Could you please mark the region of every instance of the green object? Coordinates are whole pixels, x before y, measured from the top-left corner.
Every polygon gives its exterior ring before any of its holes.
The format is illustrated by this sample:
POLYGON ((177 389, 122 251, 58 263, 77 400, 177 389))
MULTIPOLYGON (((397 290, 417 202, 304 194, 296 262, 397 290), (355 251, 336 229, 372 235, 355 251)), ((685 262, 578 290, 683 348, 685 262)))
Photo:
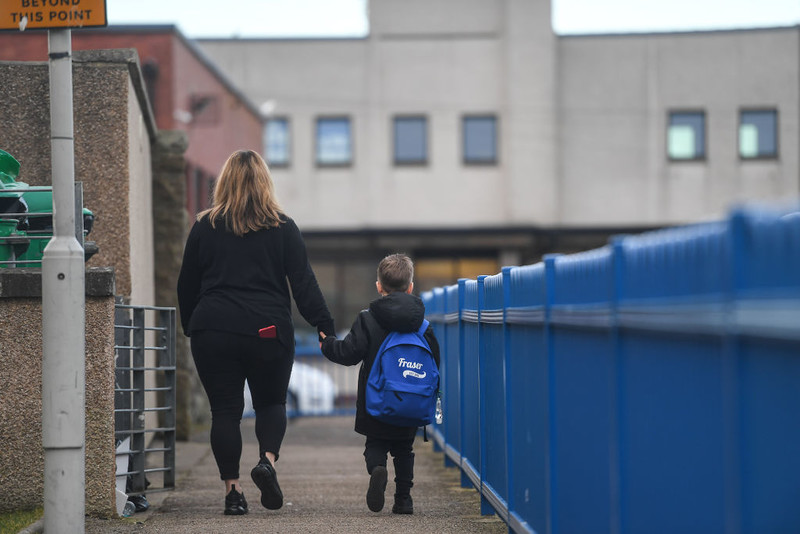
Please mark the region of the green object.
MULTIPOLYGON (((19 162, 7 152, 0 150, 0 209, 0 216, 4 213, 15 212, 26 205, 21 199, 24 194, 23 188, 28 187, 25 183, 16 181, 20 168, 19 162)), ((23 237, 25 233, 18 230, 20 220, 16 218, 2 218, 0 222, 0 262, 13 261, 17 258, 17 254, 26 252, 27 246, 26 242, 14 238, 23 237)), ((6 264, 0 263, 0 267, 14 266, 14 264, 6 264)))
MULTIPOLYGON (((0 225, 0 261, 17 261, 17 267, 35 266, 43 259, 43 252, 53 233, 52 208, 52 189, 33 188, 28 184, 17 180, 20 170, 20 163, 7 152, 0 150, 0 217, 9 213, 24 213, 28 216, 9 216, 3 221, 10 221, 4 226, 0 225), (14 222, 13 229, 10 222, 14 222)), ((84 220, 84 237, 89 233, 94 217, 91 211, 85 208, 82 212, 84 220)), ((14 266, 13 262, 5 264, 0 263, 0 267, 14 266)), ((96 252, 96 245, 92 243, 92 248, 96 252)), ((87 259, 92 254, 87 252, 87 259)))
POLYGON ((4 239, 16 233, 18 222, 16 219, 0 219, 0 261, 7 261, 15 259, 13 245, 4 239))
POLYGON ((19 162, 12 156, 3 150, 0 150, 0 182, 2 185, 0 188, 5 188, 7 183, 12 186, 16 185, 15 179, 19 174, 20 166, 19 162))

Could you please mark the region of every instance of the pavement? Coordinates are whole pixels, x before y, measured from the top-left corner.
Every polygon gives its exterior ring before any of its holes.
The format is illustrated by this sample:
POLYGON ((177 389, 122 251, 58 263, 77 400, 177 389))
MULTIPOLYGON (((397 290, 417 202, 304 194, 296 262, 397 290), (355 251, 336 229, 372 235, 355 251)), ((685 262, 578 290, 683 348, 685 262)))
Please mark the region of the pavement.
POLYGON ((375 514, 367 509, 365 497, 369 479, 363 459, 364 437, 353 432, 353 416, 300 418, 290 422, 276 468, 284 496, 284 506, 275 512, 260 506, 260 494, 249 476, 250 469, 257 462, 258 452, 253 419, 242 420, 243 451, 241 471, 243 491, 249 504, 249 514, 242 516, 223 516, 224 490, 205 432, 188 442, 178 442, 176 453, 176 487, 174 491, 148 494, 151 509, 131 517, 106 520, 87 518, 85 532, 89 534, 128 533, 234 533, 239 532, 282 533, 369 533, 507 533, 507 526, 497 516, 480 516, 480 497, 475 489, 460 487, 460 474, 457 468, 444 468, 443 453, 433 451, 432 441, 424 442, 420 435, 415 442, 415 485, 412 491, 414 515, 398 515, 390 513, 393 500, 393 466, 388 461, 389 480, 384 510, 375 514))

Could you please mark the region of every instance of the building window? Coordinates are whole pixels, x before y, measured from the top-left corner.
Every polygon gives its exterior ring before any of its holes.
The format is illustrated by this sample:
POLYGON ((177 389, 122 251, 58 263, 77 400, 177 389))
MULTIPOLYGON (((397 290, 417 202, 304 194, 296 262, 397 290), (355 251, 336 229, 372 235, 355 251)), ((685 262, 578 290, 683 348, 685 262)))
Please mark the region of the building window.
POLYGON ((463 153, 464 163, 471 164, 497 164, 497 120, 495 116, 468 116, 463 118, 463 153))
POLYGON ((670 112, 667 144, 668 156, 671 160, 701 160, 706 158, 705 137, 705 112, 670 112))
POLYGON ((427 164, 427 117, 419 116, 394 117, 394 161, 395 165, 419 164, 427 164))
POLYGON ((264 148, 267 164, 273 167, 284 167, 289 165, 290 161, 290 144, 289 123, 288 119, 282 118, 274 118, 268 120, 264 128, 264 148))
POLYGON ((316 134, 316 161, 319 166, 344 166, 352 164, 352 139, 350 119, 346 117, 336 118, 318 118, 316 134))
POLYGON ((742 159, 771 158, 776 158, 778 150, 777 139, 777 110, 742 110, 740 114, 739 137, 739 154, 742 159))

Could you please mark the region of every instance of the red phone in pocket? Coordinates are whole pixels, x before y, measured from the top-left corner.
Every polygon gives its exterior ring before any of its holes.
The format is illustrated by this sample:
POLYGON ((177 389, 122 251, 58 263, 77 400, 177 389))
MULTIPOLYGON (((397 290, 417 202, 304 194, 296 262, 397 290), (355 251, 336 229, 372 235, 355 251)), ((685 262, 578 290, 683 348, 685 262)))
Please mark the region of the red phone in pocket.
POLYGON ((271 325, 264 328, 259 329, 259 337, 264 338, 276 338, 276 325, 271 325))

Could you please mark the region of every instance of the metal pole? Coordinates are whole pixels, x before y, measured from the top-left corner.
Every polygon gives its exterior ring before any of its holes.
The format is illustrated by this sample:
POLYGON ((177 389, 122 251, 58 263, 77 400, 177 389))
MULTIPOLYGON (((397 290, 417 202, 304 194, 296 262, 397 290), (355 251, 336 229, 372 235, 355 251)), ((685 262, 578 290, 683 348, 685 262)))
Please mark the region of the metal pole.
POLYGON ((46 534, 63 533, 83 533, 85 529, 85 465, 84 454, 85 432, 85 330, 84 252, 75 235, 73 109, 72 94, 71 30, 65 29, 48 31, 49 56, 53 207, 54 234, 44 251, 42 273, 43 313, 42 429, 45 458, 44 509, 44 530, 46 534))

